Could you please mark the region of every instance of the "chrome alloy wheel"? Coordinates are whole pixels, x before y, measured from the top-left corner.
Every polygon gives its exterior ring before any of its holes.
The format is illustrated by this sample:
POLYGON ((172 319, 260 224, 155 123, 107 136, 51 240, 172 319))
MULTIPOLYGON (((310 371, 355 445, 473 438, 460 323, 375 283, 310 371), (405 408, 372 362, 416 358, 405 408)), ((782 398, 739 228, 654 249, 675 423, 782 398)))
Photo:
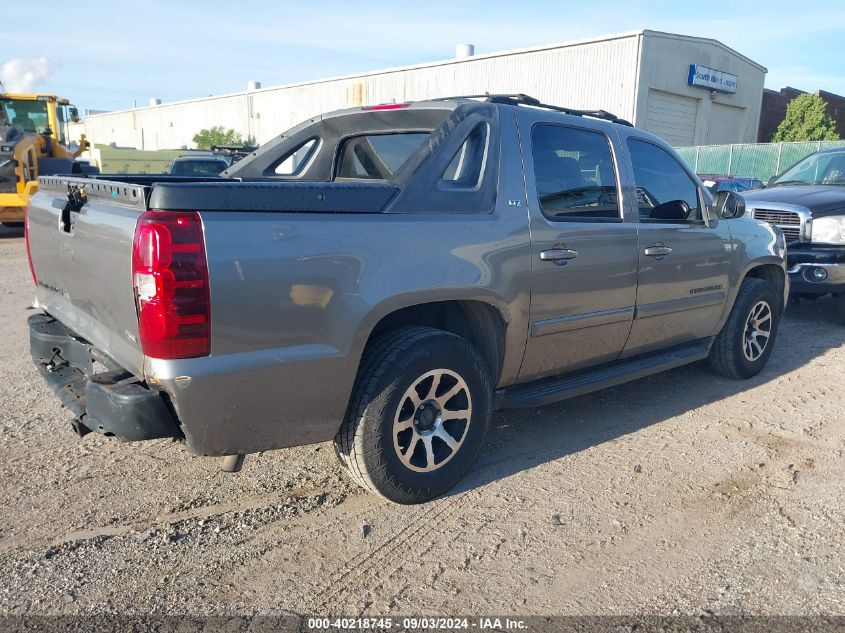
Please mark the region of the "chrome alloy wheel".
POLYGON ((407 389, 400 401, 394 420, 392 432, 395 451, 403 465, 415 472, 431 472, 443 466, 457 454, 467 436, 472 414, 472 401, 468 385, 460 375, 448 369, 436 369, 421 376, 407 389))
POLYGON ((743 353, 747 360, 753 362, 759 359, 763 354, 769 342, 772 326, 772 312, 768 302, 760 300, 752 308, 745 323, 743 343, 743 353))

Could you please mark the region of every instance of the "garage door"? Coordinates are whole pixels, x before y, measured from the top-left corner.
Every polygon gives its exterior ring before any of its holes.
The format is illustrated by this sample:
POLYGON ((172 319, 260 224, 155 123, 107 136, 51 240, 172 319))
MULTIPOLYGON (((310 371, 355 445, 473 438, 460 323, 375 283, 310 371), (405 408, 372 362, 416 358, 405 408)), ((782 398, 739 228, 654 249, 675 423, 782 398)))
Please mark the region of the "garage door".
POLYGON ((674 146, 686 146, 694 144, 698 100, 695 99, 654 90, 650 90, 647 109, 646 126, 647 130, 659 136, 674 146))
POLYGON ((745 112, 744 108, 714 103, 711 106, 710 121, 708 127, 708 131, 707 144, 720 144, 739 143, 743 142, 743 135, 741 131, 745 112))

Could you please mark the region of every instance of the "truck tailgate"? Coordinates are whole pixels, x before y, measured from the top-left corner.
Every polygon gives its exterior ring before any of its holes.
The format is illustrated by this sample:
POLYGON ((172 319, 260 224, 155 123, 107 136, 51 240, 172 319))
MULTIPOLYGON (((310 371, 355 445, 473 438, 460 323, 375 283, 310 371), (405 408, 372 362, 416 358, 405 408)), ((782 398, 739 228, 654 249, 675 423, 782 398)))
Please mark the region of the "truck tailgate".
POLYGON ((63 324, 107 354, 125 368, 140 377, 143 372, 143 357, 138 338, 138 323, 132 283, 132 245, 137 218, 146 210, 146 187, 116 182, 57 177, 41 177, 39 181, 39 191, 30 201, 27 227, 30 253, 36 279, 38 307, 60 320, 63 324), (64 210, 69 185, 84 186, 88 199, 78 211, 64 210))

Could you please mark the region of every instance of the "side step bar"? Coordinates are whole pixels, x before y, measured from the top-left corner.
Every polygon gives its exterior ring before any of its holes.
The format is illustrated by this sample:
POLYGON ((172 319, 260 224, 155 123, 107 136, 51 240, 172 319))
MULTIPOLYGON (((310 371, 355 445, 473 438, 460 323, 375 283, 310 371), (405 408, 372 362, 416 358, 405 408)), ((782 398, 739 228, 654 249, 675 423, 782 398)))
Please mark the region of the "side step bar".
POLYGON ((711 342, 709 338, 655 353, 615 361, 596 368, 558 377, 547 378, 498 390, 495 395, 494 408, 519 408, 540 406, 575 397, 657 373, 703 359, 708 356, 711 342))

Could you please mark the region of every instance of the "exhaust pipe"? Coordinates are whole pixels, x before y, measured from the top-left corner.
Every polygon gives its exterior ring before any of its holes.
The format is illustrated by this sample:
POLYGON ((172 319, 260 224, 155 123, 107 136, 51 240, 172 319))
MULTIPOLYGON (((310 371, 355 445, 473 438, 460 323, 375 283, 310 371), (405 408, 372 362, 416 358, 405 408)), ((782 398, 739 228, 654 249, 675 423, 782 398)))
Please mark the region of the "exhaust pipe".
POLYGON ((233 455, 228 455, 223 458, 221 469, 223 472, 232 473, 240 472, 245 459, 246 454, 237 454, 233 455))

